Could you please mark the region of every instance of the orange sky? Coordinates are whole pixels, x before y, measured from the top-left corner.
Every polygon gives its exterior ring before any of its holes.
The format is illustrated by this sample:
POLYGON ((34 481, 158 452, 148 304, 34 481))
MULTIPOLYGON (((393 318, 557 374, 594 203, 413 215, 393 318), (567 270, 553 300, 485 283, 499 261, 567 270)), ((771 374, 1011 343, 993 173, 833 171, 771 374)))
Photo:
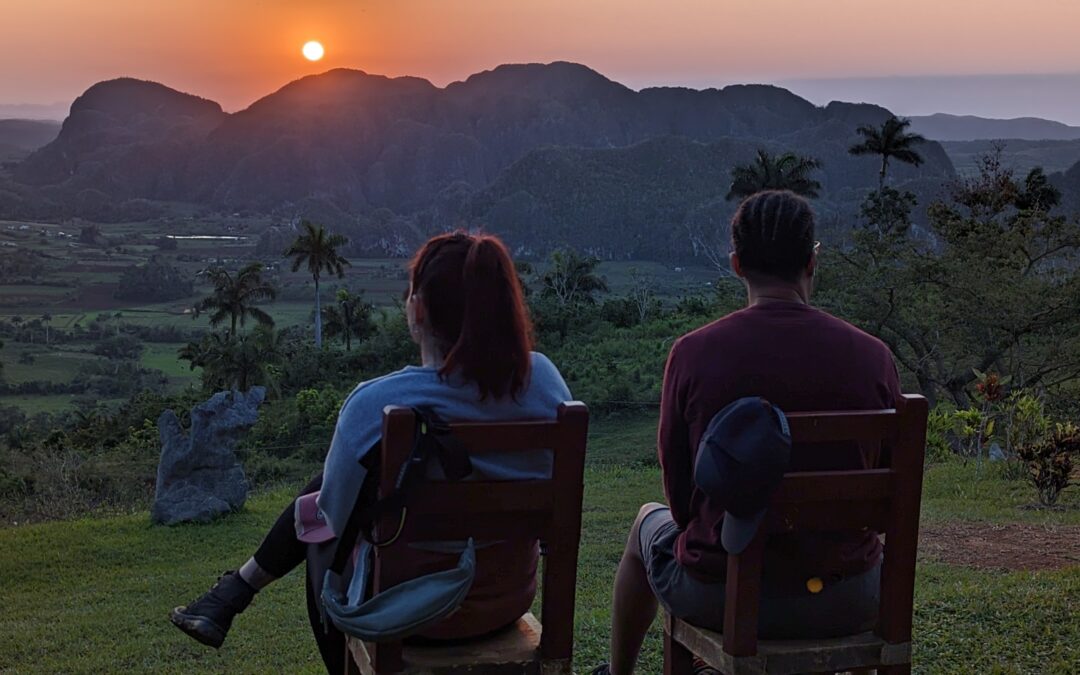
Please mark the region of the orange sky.
POLYGON ((415 74, 441 85, 504 62, 568 60, 582 62, 634 88, 656 84, 683 84, 699 87, 739 82, 870 76, 1005 73, 1080 73, 1080 3, 1075 0, 907 0, 897 3, 839 0, 0 0, 0 103, 68 101, 95 81, 123 75, 151 79, 219 101, 227 110, 236 110, 294 78, 341 65, 389 75, 415 74), (327 57, 316 65, 303 60, 298 50, 306 39, 319 39, 326 45, 327 57))

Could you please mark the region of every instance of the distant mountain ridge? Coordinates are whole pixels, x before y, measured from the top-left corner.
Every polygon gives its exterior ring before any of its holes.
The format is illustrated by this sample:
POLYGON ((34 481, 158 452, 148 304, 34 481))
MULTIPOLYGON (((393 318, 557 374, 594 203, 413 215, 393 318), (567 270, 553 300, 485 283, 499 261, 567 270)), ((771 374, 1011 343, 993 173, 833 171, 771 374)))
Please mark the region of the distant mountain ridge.
POLYGON ((0 160, 21 159, 52 141, 57 137, 61 126, 59 122, 47 120, 12 119, 0 119, 0 160))
POLYGON ((912 129, 928 138, 939 141, 968 141, 1002 139, 1012 139, 1033 141, 1048 140, 1073 140, 1080 139, 1080 126, 1071 126, 1056 121, 1033 117, 1027 117, 1008 119, 996 119, 967 115, 962 116, 938 113, 927 116, 913 116, 908 118, 912 121, 912 129))
MULTIPOLYGON (((217 209, 319 219, 347 233, 361 252, 402 252, 426 234, 455 226, 480 224, 508 235, 513 245, 540 254, 553 245, 575 245, 615 258, 653 254, 674 257, 686 255, 685 220, 705 208, 719 217, 733 206, 723 201, 732 165, 750 160, 756 147, 797 152, 822 159, 820 211, 838 216, 853 214, 862 195, 876 184, 876 160, 847 154, 859 124, 879 124, 891 114, 880 106, 835 102, 820 108, 784 89, 767 85, 740 85, 704 90, 660 87, 634 91, 580 64, 560 63, 503 65, 441 88, 416 77, 390 78, 342 68, 296 80, 236 113, 225 114, 216 103, 154 83, 124 78, 96 84, 75 101, 58 137, 15 167, 9 190, 0 185, 0 216, 36 210, 41 218, 77 214, 94 219, 131 219, 130 212, 147 213, 147 202, 183 201, 217 209)), ((926 160, 922 167, 892 166, 889 180, 928 196, 953 174, 952 163, 938 143, 928 143, 920 149, 926 160)))

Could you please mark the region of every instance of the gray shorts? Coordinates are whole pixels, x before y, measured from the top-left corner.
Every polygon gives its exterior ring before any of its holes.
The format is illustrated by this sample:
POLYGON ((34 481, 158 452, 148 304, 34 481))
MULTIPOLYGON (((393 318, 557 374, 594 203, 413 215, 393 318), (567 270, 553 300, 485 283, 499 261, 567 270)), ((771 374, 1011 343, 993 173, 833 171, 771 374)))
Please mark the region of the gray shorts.
MULTIPOLYGON (((850 635, 873 629, 877 619, 880 589, 880 565, 866 572, 828 584, 820 593, 778 598, 763 586, 759 617, 759 635, 763 638, 815 639, 850 635)), ((650 584, 661 605, 672 615, 694 625, 717 631, 722 631, 726 585, 722 582, 708 583, 691 576, 675 559, 674 546, 679 531, 667 507, 659 507, 645 516, 640 524, 638 545, 650 584)))

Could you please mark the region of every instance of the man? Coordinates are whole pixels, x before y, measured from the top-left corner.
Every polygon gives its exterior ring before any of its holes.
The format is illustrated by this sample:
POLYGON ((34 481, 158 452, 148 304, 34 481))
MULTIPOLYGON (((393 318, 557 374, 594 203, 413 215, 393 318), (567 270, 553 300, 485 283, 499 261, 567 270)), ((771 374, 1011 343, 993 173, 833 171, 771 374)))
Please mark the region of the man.
MULTIPOLYGON (((724 512, 693 484, 696 450, 713 416, 742 397, 762 397, 785 412, 838 409, 879 409, 893 407, 901 393, 893 356, 882 342, 847 323, 809 305, 818 256, 813 213, 806 200, 788 191, 763 191, 744 200, 732 221, 731 270, 746 283, 748 306, 684 336, 673 345, 665 371, 658 436, 658 451, 668 505, 645 504, 635 520, 615 578, 610 662, 593 673, 632 674, 644 637, 656 614, 658 600, 673 615, 714 630, 722 628, 726 553, 720 539, 724 512)), ((878 533, 865 531, 818 535, 789 535, 770 539, 765 552, 760 631, 763 637, 809 638, 856 633, 871 627, 876 617, 882 545, 878 533)), ((878 464, 878 448, 794 446, 789 459, 791 471, 867 468, 878 464)))

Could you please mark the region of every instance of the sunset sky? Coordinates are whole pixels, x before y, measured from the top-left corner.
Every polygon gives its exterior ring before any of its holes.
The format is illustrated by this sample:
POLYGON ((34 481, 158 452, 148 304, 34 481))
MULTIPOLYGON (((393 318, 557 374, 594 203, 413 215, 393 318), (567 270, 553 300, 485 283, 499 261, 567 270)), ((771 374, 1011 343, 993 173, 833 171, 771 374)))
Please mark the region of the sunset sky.
POLYGON ((741 82, 777 82, 822 104, 832 98, 872 100, 905 115, 939 111, 997 116, 1040 115, 1080 125, 1080 3, 1075 0, 909 0, 898 3, 871 3, 861 0, 23 0, 0 0, 0 104, 69 102, 95 81, 126 75, 153 80, 218 101, 228 110, 237 110, 295 78, 336 67, 350 67, 387 75, 419 75, 440 86, 505 62, 577 61, 633 88, 663 84, 705 87, 741 82), (324 60, 311 64, 299 53, 302 43, 319 39, 327 49, 324 60))

